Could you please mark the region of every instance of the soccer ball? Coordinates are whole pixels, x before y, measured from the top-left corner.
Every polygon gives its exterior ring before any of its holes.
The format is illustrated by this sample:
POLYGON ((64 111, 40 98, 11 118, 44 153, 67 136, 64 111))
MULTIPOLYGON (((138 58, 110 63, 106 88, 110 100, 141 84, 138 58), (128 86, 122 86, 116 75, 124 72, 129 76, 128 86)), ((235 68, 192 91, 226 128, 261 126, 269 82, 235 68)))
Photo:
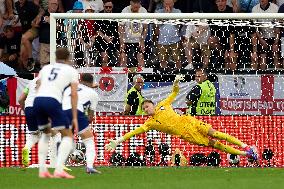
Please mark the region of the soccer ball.
POLYGON ((76 150, 78 149, 74 150, 74 152, 70 154, 70 158, 73 162, 78 163, 80 163, 84 161, 85 159, 85 154, 80 150, 76 150))
POLYGON ((238 165, 240 161, 240 156, 238 155, 228 154, 227 157, 228 161, 230 165, 238 165))

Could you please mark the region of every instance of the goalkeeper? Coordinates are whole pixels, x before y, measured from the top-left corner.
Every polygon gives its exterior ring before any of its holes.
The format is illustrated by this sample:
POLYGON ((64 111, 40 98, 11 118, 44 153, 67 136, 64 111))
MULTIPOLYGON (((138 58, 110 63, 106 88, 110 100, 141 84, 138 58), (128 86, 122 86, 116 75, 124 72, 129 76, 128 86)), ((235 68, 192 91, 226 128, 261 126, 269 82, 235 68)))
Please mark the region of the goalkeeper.
POLYGON ((177 75, 174 82, 173 86, 173 90, 171 94, 164 100, 159 103, 155 107, 153 102, 150 100, 144 100, 142 104, 143 110, 150 116, 146 122, 142 125, 134 130, 128 133, 116 140, 111 140, 106 146, 106 150, 110 151, 114 151, 117 145, 127 140, 136 135, 146 132, 150 130, 157 130, 169 134, 174 135, 180 138, 185 140, 190 143, 202 146, 210 146, 214 148, 230 154, 246 156, 256 161, 258 157, 255 147, 249 146, 231 135, 214 130, 211 125, 201 121, 189 115, 180 115, 175 112, 171 106, 172 103, 177 95, 179 91, 179 81, 184 79, 184 76, 180 75, 177 75), (230 143, 240 146, 244 150, 239 150, 227 145, 226 145, 215 139, 225 140, 230 143))

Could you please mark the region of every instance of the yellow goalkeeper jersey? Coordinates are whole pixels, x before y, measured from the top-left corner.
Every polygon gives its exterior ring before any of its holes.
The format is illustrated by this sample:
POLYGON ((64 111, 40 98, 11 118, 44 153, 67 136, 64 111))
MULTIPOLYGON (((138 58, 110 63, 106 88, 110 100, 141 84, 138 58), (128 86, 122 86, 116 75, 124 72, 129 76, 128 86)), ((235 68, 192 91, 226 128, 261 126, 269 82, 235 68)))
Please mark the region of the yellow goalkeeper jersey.
POLYGON ((208 146, 209 140, 207 134, 209 129, 211 125, 205 123, 189 115, 181 115, 176 113, 173 109, 171 105, 177 95, 179 91, 179 87, 178 84, 174 84, 172 92, 167 98, 156 105, 155 110, 155 114, 147 119, 145 123, 138 128, 125 135, 124 138, 126 140, 135 135, 144 132, 151 130, 155 130, 163 132, 168 134, 173 135, 186 140, 189 142, 196 144, 208 146), (143 130, 142 132, 141 127, 143 130))

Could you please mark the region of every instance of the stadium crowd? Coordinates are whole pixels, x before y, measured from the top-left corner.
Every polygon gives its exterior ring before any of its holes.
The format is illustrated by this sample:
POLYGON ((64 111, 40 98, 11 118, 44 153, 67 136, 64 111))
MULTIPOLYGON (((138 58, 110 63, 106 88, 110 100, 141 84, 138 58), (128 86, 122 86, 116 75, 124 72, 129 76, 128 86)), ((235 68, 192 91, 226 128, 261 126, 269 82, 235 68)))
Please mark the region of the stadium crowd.
MULTIPOLYGON (((112 20, 101 20, 57 19, 57 47, 67 46, 72 53, 74 61, 77 67, 88 66, 117 66, 142 69, 146 67, 158 68, 158 71, 165 73, 180 73, 181 69, 190 70, 197 68, 212 68, 216 71, 220 68, 233 71, 243 68, 249 68, 253 70, 282 69, 283 65, 284 50, 281 44, 284 43, 283 32, 280 27, 257 27, 250 21, 246 21, 247 25, 240 26, 235 24, 225 25, 215 23, 209 20, 200 20, 196 22, 180 24, 149 24, 131 21, 125 22, 119 22, 112 20)), ((50 13, 100 13, 180 13, 191 13, 195 12, 206 13, 235 13, 242 12, 265 13, 275 13, 284 11, 284 1, 280 0, 261 0, 257 1, 235 0, 197 0, 191 1, 171 0, 80 0, 0 0, 0 61, 19 71, 38 72, 43 65, 49 64, 50 46, 50 25, 49 21, 50 13)))

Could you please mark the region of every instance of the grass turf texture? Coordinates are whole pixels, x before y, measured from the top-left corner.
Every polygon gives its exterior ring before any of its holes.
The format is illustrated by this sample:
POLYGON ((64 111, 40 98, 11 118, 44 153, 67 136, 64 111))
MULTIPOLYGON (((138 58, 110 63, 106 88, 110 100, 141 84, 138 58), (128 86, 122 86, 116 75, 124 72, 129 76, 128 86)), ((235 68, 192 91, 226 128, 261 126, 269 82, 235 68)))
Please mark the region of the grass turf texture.
POLYGON ((180 188, 203 189, 207 188, 214 189, 220 189, 224 188, 229 189, 279 189, 284 188, 284 169, 276 168, 219 168, 197 167, 180 167, 176 168, 172 167, 160 168, 145 168, 121 168, 109 167, 97 168, 104 173, 100 175, 89 175, 85 173, 85 169, 80 167, 72 168, 72 174, 76 176, 76 179, 71 180, 61 179, 38 179, 38 169, 10 168, 0 168, 0 186, 4 189, 31 189, 35 188, 44 189, 62 188, 67 189, 88 189, 92 188, 109 189, 125 189, 154 188, 171 189, 180 188))

